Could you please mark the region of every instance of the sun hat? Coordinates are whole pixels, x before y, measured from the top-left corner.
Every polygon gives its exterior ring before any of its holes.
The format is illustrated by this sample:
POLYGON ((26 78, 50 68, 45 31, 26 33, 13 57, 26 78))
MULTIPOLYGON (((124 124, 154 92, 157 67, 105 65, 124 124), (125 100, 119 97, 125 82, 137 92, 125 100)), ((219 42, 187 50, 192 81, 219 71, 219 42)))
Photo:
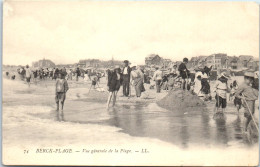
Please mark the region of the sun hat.
POLYGON ((228 79, 231 77, 225 73, 227 72, 222 72, 221 75, 222 76, 228 79))

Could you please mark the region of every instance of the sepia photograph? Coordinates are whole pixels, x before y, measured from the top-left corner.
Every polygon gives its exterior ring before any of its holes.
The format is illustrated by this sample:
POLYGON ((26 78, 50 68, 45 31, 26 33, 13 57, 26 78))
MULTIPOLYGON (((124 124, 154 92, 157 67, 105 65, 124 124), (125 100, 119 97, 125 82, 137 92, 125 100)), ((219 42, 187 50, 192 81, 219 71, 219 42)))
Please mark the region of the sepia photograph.
POLYGON ((256 2, 192 1, 131 1, 53 0, 5 0, 3 4, 2 53, 2 165, 79 166, 240 166, 259 166, 259 28, 259 6, 256 2))

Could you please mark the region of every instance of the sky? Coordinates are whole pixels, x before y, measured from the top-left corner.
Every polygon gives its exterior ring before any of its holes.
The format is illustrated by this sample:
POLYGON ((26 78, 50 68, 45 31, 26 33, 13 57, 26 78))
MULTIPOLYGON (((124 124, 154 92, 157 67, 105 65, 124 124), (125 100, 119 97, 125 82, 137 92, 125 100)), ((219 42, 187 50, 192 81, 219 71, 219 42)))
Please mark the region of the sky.
POLYGON ((194 56, 205 55, 209 55, 215 53, 226 53, 231 56, 248 55, 259 57, 259 5, 253 2, 202 2, 138 1, 116 1, 112 2, 98 1, 64 1, 60 0, 52 1, 19 1, 5 0, 3 10, 3 64, 16 65, 22 65, 29 64, 43 58, 52 60, 55 64, 69 64, 76 63, 81 59, 90 59, 94 58, 104 60, 110 60, 112 57, 117 60, 123 60, 128 59, 131 63, 144 64, 145 57, 151 54, 157 54, 164 58, 168 58, 174 61, 181 60, 185 57, 190 58, 194 56))

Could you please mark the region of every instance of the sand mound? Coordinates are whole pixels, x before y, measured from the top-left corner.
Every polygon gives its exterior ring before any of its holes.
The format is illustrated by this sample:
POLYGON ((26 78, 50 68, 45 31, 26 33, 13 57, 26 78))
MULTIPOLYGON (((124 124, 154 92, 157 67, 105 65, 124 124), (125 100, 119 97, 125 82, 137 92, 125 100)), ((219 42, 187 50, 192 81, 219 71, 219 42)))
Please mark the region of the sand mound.
POLYGON ((192 107, 195 110, 200 110, 202 109, 206 106, 202 100, 197 96, 192 94, 188 91, 184 91, 180 89, 176 89, 169 92, 164 98, 157 102, 157 104, 161 107, 169 110, 180 111, 185 111, 188 109, 189 111, 192 107))

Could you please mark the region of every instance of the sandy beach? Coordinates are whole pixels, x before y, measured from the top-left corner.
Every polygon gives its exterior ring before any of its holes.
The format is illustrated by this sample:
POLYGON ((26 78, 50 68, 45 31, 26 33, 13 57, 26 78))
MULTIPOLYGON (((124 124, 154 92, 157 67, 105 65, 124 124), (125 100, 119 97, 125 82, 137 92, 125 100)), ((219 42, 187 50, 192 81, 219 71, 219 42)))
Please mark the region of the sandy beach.
MULTIPOLYGON (((154 89, 149 90, 149 85, 146 85, 146 92, 140 100, 133 97, 121 97, 122 93, 120 90, 118 101, 116 107, 106 110, 106 100, 109 93, 95 90, 89 92, 90 82, 81 80, 77 83, 74 81, 69 81, 69 85, 70 89, 67 94, 67 99, 65 103, 64 113, 60 114, 55 111, 54 90, 55 81, 49 81, 41 82, 28 88, 26 84, 21 81, 14 81, 3 78, 3 112, 2 116, 3 120, 3 164, 27 164, 42 165, 46 164, 71 165, 95 164, 101 165, 106 164, 123 165, 171 165, 175 164, 192 165, 216 165, 224 163, 227 165, 257 165, 258 150, 256 145, 249 145, 243 137, 242 132, 242 124, 243 116, 242 109, 239 116, 236 115, 236 111, 231 102, 229 102, 226 114, 227 120, 223 123, 218 123, 213 120, 213 111, 214 101, 206 104, 207 111, 189 111, 184 113, 180 111, 169 111, 158 106, 156 102, 167 95, 167 91, 157 94, 154 89), (40 153, 39 149, 70 149, 75 153, 71 154, 67 153, 55 154, 40 153), (119 149, 120 154, 113 153, 109 154, 97 150, 119 149), (84 153, 84 149, 92 151, 94 153, 84 153), (143 149, 147 149, 149 153, 141 153, 143 149), (29 153, 23 153, 27 149, 29 153), (145 160, 149 158, 149 163, 145 160), (131 161, 134 157, 135 161, 131 161), (124 159, 123 163, 120 159, 124 159)), ((105 89, 106 81, 103 77, 100 86, 105 89)))

